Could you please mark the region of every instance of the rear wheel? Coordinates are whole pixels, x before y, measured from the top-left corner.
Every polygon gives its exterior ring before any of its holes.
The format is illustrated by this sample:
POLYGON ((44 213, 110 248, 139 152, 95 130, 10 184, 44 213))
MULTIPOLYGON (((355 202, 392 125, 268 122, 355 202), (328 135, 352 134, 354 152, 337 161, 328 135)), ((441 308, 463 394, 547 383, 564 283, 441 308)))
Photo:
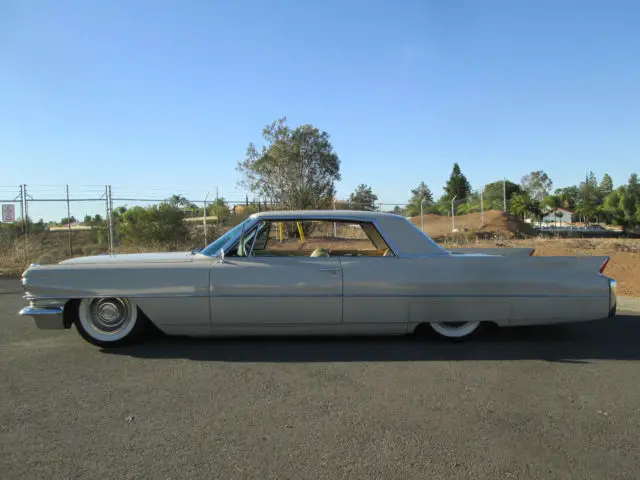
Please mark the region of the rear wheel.
POLYGON ((83 338, 90 343, 104 347, 113 347, 128 344, 139 338, 145 328, 145 318, 140 313, 136 304, 131 299, 112 297, 108 298, 96 298, 82 299, 78 307, 78 315, 75 323, 78 331, 83 338))
POLYGON ((439 336, 447 339, 459 341, 468 339, 478 334, 482 330, 483 323, 478 321, 473 322, 437 322, 429 323, 430 328, 439 336))

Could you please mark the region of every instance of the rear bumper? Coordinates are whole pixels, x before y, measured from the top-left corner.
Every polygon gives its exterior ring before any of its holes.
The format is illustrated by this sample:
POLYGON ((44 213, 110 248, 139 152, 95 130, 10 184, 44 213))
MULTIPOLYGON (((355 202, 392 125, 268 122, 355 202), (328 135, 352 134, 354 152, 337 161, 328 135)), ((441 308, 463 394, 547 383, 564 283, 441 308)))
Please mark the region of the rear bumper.
POLYGON ((62 306, 50 307, 38 307, 28 306, 19 311, 19 315, 24 316, 30 316, 35 320, 36 328, 48 330, 56 330, 65 329, 63 314, 64 310, 62 306))

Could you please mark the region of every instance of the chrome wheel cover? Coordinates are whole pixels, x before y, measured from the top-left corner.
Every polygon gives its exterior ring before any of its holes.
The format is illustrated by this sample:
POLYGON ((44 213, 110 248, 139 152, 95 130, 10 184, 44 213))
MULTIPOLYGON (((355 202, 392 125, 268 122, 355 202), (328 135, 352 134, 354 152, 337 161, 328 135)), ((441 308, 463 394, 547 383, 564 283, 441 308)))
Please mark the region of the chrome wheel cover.
POLYGON ((135 326, 137 319, 137 307, 132 301, 124 298, 118 298, 111 297, 103 298, 83 299, 80 304, 79 311, 79 320, 82 327, 89 335, 97 340, 106 342, 120 340, 127 336, 135 326))

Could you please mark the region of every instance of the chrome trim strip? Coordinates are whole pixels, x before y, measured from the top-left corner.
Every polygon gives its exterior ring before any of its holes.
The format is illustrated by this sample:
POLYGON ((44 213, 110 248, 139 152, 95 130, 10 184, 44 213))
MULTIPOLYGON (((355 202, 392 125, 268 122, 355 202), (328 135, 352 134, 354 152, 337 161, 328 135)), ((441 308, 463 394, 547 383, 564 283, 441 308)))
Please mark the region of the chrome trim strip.
POLYGON ((63 313, 63 307, 42 308, 30 307, 25 307, 19 311, 19 315, 28 316, 41 316, 62 315, 63 313))
POLYGON ((356 294, 354 295, 345 295, 344 298, 608 298, 608 294, 600 294, 596 295, 588 294, 391 294, 387 295, 369 294, 356 294))
POLYGON ((274 294, 270 295, 252 294, 214 294, 210 297, 213 299, 218 298, 275 298, 273 299, 282 298, 342 298, 342 294, 274 294))
POLYGON ((23 298, 30 301, 45 300, 66 300, 92 298, 121 297, 124 298, 195 298, 210 297, 209 293, 195 294, 136 294, 116 293, 106 294, 100 293, 102 294, 63 296, 36 296, 24 295, 23 298))
POLYGON ((300 211, 290 214, 280 212, 276 215, 273 215, 268 212, 257 212, 248 217, 252 219, 261 221, 266 220, 273 221, 302 220, 323 220, 329 222, 337 221, 354 222, 362 222, 371 223, 375 221, 375 215, 365 216, 367 215, 348 215, 342 216, 323 213, 314 213, 312 209, 310 211, 302 213, 300 211))
POLYGON ((47 296, 34 297, 28 296, 22 296, 28 300, 49 300, 62 299, 66 300, 90 298, 118 297, 129 298, 235 298, 316 298, 320 297, 325 298, 334 298, 338 297, 351 298, 609 298, 609 294, 600 294, 596 295, 590 294, 354 294, 350 295, 334 294, 282 294, 272 295, 250 294, 164 294, 157 295, 149 294, 116 294, 108 294, 86 295, 69 297, 47 296))

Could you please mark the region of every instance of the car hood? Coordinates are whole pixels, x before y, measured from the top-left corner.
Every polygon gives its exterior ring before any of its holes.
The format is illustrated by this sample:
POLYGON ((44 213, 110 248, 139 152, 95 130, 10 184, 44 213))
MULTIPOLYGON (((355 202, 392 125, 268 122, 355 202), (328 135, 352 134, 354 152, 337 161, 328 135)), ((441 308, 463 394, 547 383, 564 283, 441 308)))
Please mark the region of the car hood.
POLYGON ((192 262, 194 257, 191 252, 161 252, 159 253, 143 253, 133 254, 99 255, 73 258, 60 262, 60 264, 93 264, 116 263, 173 263, 192 262))

